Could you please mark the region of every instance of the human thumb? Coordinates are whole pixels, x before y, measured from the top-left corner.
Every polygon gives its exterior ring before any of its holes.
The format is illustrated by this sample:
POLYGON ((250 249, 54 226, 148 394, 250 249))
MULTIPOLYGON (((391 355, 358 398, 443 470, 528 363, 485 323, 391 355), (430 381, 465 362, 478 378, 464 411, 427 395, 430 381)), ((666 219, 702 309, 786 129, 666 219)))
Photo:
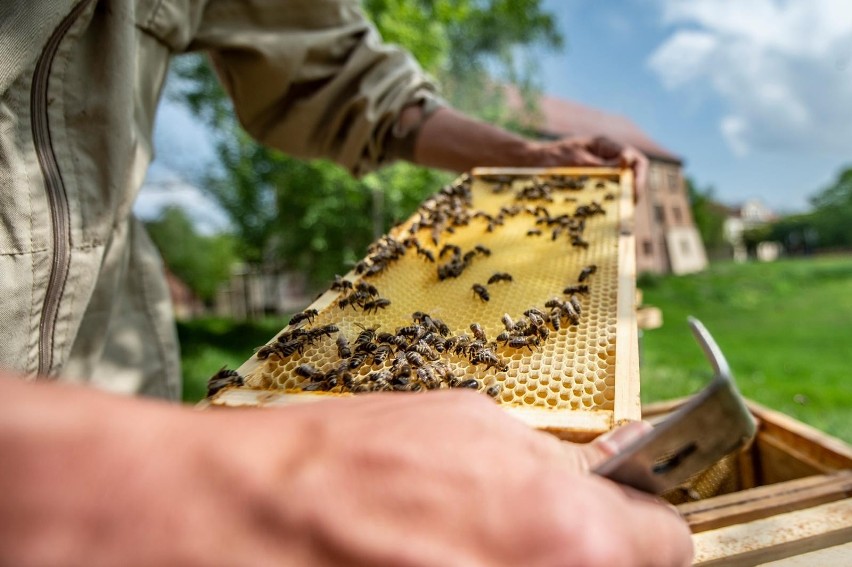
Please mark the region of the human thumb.
POLYGON ((643 421, 629 423, 614 429, 600 436, 590 443, 578 447, 581 459, 584 463, 586 470, 592 470, 606 460, 624 450, 635 441, 650 432, 653 428, 650 423, 643 421))

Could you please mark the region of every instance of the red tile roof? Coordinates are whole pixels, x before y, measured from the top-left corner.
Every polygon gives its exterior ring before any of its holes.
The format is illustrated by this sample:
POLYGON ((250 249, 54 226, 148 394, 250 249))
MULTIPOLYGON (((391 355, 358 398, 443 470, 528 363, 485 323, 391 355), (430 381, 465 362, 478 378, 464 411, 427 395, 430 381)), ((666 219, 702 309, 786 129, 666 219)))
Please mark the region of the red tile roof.
MULTIPOLYGON (((550 137, 561 137, 570 135, 587 136, 603 135, 622 143, 634 146, 653 158, 682 163, 682 158, 658 144, 641 131, 631 120, 626 117, 610 113, 578 103, 541 94, 538 105, 538 115, 529 126, 543 135, 550 137)), ((509 87, 505 96, 510 109, 520 109, 524 107, 523 102, 517 90, 509 87)))

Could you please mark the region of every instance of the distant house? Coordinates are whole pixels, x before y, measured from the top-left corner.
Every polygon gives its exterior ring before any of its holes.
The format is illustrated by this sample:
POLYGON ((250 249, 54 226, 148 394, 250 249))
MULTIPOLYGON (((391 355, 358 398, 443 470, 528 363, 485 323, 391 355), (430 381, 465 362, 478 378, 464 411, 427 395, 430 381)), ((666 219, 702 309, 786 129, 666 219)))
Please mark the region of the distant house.
MULTIPOLYGON (((760 201, 754 200, 748 200, 741 207, 728 208, 728 212, 723 225, 724 238, 732 247, 734 260, 740 262, 747 261, 749 254, 743 236, 745 231, 763 226, 777 219, 777 215, 760 201)), ((757 249, 753 251, 757 258, 762 261, 773 261, 780 255, 780 244, 773 242, 763 242, 758 245, 757 249)))
MULTIPOLYGON (((684 274, 703 270, 707 264, 707 256, 699 233, 694 224, 685 188, 682 169, 683 160, 651 139, 626 117, 609 113, 574 102, 543 95, 539 100, 536 114, 522 121, 542 138, 555 139, 569 135, 590 136, 603 135, 622 143, 634 146, 645 154, 650 162, 648 185, 637 201, 635 213, 635 231, 637 251, 637 272, 684 274)), ((526 108, 517 91, 509 90, 507 94, 508 107, 515 110, 526 108)))

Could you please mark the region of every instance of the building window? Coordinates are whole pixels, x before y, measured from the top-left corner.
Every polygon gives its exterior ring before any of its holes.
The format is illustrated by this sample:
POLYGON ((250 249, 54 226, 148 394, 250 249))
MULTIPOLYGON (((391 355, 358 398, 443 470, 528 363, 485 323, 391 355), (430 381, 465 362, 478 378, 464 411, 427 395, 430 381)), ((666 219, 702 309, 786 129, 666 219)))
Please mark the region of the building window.
POLYGON ((679 207, 676 206, 672 208, 673 215, 676 223, 681 223, 682 219, 681 211, 679 207))
POLYGON ((671 193, 676 193, 679 188, 678 180, 678 176, 676 171, 668 171, 668 183, 669 189, 671 193))
POLYGON ((651 256, 653 253, 653 248, 651 240, 648 239, 644 239, 642 243, 643 253, 646 256, 651 256))
POLYGON ((649 181, 650 188, 652 191, 656 191, 662 187, 663 183, 663 173, 660 167, 652 167, 650 172, 649 181))
POLYGON ((655 218, 658 223, 665 223, 665 216, 664 209, 662 205, 654 205, 655 218))

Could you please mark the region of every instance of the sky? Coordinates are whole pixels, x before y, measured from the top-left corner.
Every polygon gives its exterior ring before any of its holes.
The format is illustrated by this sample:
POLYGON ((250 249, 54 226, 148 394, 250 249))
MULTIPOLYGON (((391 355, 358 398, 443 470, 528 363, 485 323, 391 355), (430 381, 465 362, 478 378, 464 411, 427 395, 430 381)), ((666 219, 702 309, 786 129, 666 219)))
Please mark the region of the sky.
POLYGON ((545 0, 545 7, 556 15, 568 43, 563 53, 540 56, 543 91, 551 95, 572 100, 629 117, 654 140, 684 159, 686 172, 700 188, 713 187, 717 199, 731 205, 755 198, 781 213, 807 209, 808 198, 832 182, 844 166, 852 167, 852 3, 847 0, 727 0, 624 0, 603 2, 591 0, 545 0))
MULTIPOLYGON (((845 166, 852 167, 852 0, 831 0, 543 0, 544 7, 556 16, 567 45, 562 51, 534 53, 540 66, 539 81, 543 92, 629 117, 656 142, 684 159, 686 173, 701 189, 712 188, 716 199, 732 206, 755 198, 781 214, 806 210, 809 198, 831 183, 845 166)), ((184 109, 166 99, 159 109, 155 131, 156 158, 136 206, 137 213, 149 218, 168 202, 193 205, 193 216, 211 230, 225 225, 224 217, 186 179, 196 178, 214 159, 209 135, 184 109)))

